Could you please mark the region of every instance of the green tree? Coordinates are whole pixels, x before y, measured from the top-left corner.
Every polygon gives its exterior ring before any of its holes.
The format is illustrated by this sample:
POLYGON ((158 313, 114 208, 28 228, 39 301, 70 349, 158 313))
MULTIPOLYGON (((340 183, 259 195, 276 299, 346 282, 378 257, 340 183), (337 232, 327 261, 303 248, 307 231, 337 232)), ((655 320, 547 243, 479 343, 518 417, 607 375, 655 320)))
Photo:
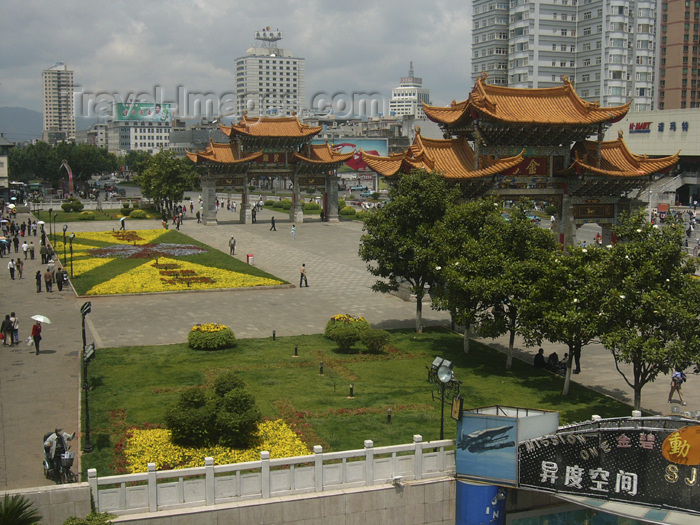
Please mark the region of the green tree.
POLYGON ((483 303, 494 305, 492 313, 481 318, 479 328, 482 335, 494 337, 509 333, 509 344, 506 362, 506 370, 512 367, 514 338, 521 331, 519 312, 521 302, 527 299, 531 288, 545 273, 550 255, 558 249, 558 244, 550 231, 541 228, 527 218, 525 214, 527 210, 525 205, 517 205, 512 209, 508 220, 486 222, 481 241, 484 247, 481 257, 474 263, 481 279, 483 303))
POLYGON ((538 280, 533 283, 529 294, 519 302, 521 331, 527 342, 540 344, 543 339, 553 342, 560 342, 567 345, 569 356, 562 395, 568 395, 573 364, 577 363, 575 373, 580 372, 580 356, 582 348, 599 335, 601 323, 600 306, 603 296, 602 282, 598 277, 603 268, 606 253, 604 248, 587 248, 569 247, 566 253, 553 253, 549 259, 544 271, 538 280))
POLYGON ((3 501, 0 505, 0 525, 32 525, 40 523, 42 519, 41 515, 36 510, 32 508, 32 503, 23 496, 18 494, 11 496, 5 493, 3 501))
POLYGON ((677 366, 686 367, 692 362, 697 362, 700 356, 700 334, 697 313, 700 309, 700 291, 698 282, 692 277, 696 267, 695 261, 688 258, 683 246, 684 230, 682 223, 672 221, 662 229, 648 223, 643 213, 621 217, 614 231, 618 239, 617 245, 612 246, 598 276, 605 293, 601 308, 604 325, 600 338, 604 345, 612 352, 617 370, 634 392, 634 409, 640 409, 642 389, 648 383, 677 366), (632 366, 632 378, 620 366, 621 362, 632 366))
POLYGON ((145 197, 153 199, 156 206, 159 210, 165 209, 172 211, 173 205, 183 199, 184 192, 194 189, 198 181, 198 176, 192 163, 187 159, 177 158, 172 152, 164 151, 151 157, 135 179, 145 197))
POLYGON ((490 295, 485 294, 484 278, 488 275, 481 270, 480 262, 490 248, 484 241, 483 237, 487 222, 503 221, 500 204, 492 199, 478 199, 464 202, 449 208, 443 220, 436 228, 436 238, 440 240, 439 247, 442 253, 439 258, 442 262, 437 281, 432 283, 430 291, 434 309, 450 311, 453 321, 464 328, 464 352, 469 353, 470 327, 478 323, 488 315, 492 305, 490 295))
POLYGON ((360 242, 359 255, 367 264, 368 272, 383 279, 375 281, 372 290, 384 293, 397 290, 402 283, 407 283, 412 294, 416 295, 416 332, 422 333, 422 302, 426 292, 426 286, 437 280, 436 270, 440 265, 439 241, 435 234, 435 227, 443 218, 447 209, 459 199, 459 191, 448 188, 442 175, 417 170, 409 174, 402 175, 389 192, 390 203, 368 216, 364 224, 364 233, 360 242))

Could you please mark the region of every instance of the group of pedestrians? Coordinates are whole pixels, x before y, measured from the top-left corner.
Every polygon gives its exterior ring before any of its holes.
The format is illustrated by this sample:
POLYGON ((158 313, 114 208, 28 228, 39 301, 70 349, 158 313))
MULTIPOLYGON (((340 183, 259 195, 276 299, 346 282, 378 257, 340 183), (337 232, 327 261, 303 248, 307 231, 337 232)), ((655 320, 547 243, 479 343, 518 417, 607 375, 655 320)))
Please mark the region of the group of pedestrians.
MULTIPOLYGON (((6 315, 5 318, 0 325, 0 333, 2 334, 3 346, 14 346, 20 344, 19 331, 19 320, 15 312, 6 315)), ((32 326, 31 332, 28 340, 28 344, 34 344, 35 348, 35 353, 37 356, 40 352, 41 333, 42 329, 41 322, 37 320, 32 326)))

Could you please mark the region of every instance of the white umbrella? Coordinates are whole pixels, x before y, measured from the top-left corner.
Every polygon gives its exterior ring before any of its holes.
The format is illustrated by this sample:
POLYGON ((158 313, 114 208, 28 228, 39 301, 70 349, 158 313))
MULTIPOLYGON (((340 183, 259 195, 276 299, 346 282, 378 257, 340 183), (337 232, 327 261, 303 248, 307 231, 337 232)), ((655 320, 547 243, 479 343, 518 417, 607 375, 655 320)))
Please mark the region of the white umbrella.
POLYGON ((41 221, 37 221, 37 225, 44 225, 45 223, 46 222, 39 220, 41 221))
POLYGON ((17 197, 13 196, 12 198, 11 196, 11 200, 17 200, 17 197))
POLYGON ((45 316, 41 315, 35 315, 30 318, 32 319, 38 321, 42 323, 51 324, 51 322, 49 318, 45 316))
POLYGON ((17 206, 14 204, 8 204, 7 207, 10 208, 14 208, 17 206))

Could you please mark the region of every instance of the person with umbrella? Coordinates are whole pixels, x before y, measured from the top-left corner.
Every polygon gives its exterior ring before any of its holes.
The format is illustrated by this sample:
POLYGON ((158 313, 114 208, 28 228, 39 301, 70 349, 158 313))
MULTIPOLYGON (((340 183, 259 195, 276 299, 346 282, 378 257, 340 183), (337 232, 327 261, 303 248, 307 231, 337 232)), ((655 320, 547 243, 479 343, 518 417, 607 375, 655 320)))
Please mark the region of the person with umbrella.
POLYGON ((51 325, 51 321, 46 317, 42 315, 35 315, 31 317, 36 323, 32 326, 31 337, 34 343, 35 347, 35 351, 36 355, 39 355, 40 349, 40 342, 42 339, 41 334, 42 328, 41 323, 43 322, 51 325))
POLYGON ((126 231, 125 225, 125 221, 126 217, 122 217, 118 220, 120 220, 120 230, 126 231))

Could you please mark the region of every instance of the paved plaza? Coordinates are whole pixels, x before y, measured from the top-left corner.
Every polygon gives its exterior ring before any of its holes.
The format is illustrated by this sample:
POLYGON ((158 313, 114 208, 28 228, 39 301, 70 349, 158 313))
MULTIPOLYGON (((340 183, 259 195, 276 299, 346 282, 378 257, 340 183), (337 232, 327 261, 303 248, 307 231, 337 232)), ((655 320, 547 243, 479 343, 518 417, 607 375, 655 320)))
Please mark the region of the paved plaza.
MULTIPOLYGON (((95 342, 98 356, 101 348, 185 342, 193 323, 216 322, 230 326, 238 338, 268 337, 320 333, 331 315, 339 313, 363 314, 375 328, 415 327, 415 303, 370 291, 374 280, 357 254, 362 225, 358 222, 323 223, 314 216, 297 226, 295 239, 291 234, 292 225, 287 216, 267 209, 258 214, 257 224, 240 225, 235 214, 222 209, 219 226, 205 226, 188 217, 180 231, 228 254, 228 239, 234 234, 238 245, 237 258, 244 261, 250 253, 256 266, 294 284, 292 289, 201 291, 126 296, 77 298, 70 290, 36 293, 35 274, 41 267, 39 258, 25 261, 24 279, 11 281, 7 267, 8 258, 0 259, 0 287, 5 315, 15 310, 20 320, 20 340, 27 340, 34 313, 48 316, 53 323, 44 326, 41 355, 23 343, 13 347, 0 347, 0 490, 46 485, 42 469, 42 436, 60 424, 68 433, 78 429, 80 389, 80 351, 82 343, 80 306, 89 299, 93 310, 87 317, 87 342, 95 342), (298 288, 300 264, 306 264, 309 287, 298 288), (270 232, 270 217, 275 215, 278 231, 270 232)), ((616 371, 611 355, 598 344, 583 349, 582 373, 573 379, 629 402, 633 393, 616 371)), ((670 378, 663 377, 643 390, 643 407, 663 414, 671 411, 666 401, 670 378)), ((682 409, 700 410, 699 376, 690 375, 684 391, 689 405, 682 409)), ((69 231, 101 231, 118 228, 117 222, 69 222, 69 231)), ((423 311, 424 325, 448 325, 448 314, 431 310, 426 302, 423 311)), ((127 220, 127 229, 160 229, 160 221, 127 220)), ((531 361, 535 351, 518 343, 518 356, 531 361)), ((556 350, 561 357, 567 349, 559 345, 544 345, 546 354, 556 350)), ((505 349, 506 338, 483 341, 505 349)), ((28 217, 19 213, 20 223, 28 217)), ((77 437, 72 449, 79 449, 77 437)), ((31 238, 37 246, 39 238, 31 238)))

